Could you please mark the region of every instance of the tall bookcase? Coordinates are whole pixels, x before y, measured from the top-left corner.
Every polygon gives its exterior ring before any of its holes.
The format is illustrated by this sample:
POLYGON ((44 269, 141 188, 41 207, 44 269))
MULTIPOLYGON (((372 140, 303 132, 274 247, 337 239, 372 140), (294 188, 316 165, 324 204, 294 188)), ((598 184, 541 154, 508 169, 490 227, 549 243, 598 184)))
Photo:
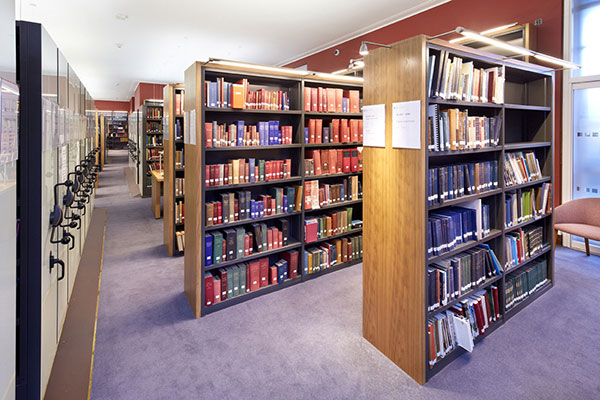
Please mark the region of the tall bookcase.
POLYGON ((304 76, 297 76, 297 71, 264 73, 261 68, 214 65, 196 62, 185 71, 185 120, 186 130, 185 157, 186 169, 198 172, 185 177, 185 231, 186 235, 184 289, 193 312, 197 318, 251 299, 361 262, 362 258, 357 257, 352 260, 309 274, 304 274, 304 250, 341 238, 345 238, 362 233, 361 227, 307 244, 304 239, 304 219, 314 215, 348 207, 353 208, 353 219, 362 219, 362 199, 326 206, 318 210, 305 210, 303 196, 301 210, 254 219, 213 226, 205 226, 205 203, 216 200, 219 193, 235 191, 239 188, 251 191, 253 199, 269 192, 269 188, 296 185, 305 186, 305 182, 319 179, 319 183, 339 183, 345 178, 356 176, 362 177, 362 171, 305 177, 304 161, 306 150, 333 148, 346 149, 362 146, 362 142, 344 143, 305 144, 305 128, 310 118, 322 118, 324 125, 334 118, 362 119, 362 113, 304 112, 304 87, 325 87, 359 91, 362 100, 362 79, 308 73, 304 76), (284 251, 298 250, 298 277, 274 284, 207 306, 204 301, 204 273, 223 267, 269 257, 269 265, 273 265, 284 251), (252 223, 273 223, 278 219, 286 219, 289 224, 289 243, 277 249, 254 253, 249 256, 206 267, 204 242, 205 234, 217 230, 239 227, 249 228, 252 223), (233 123, 242 119, 247 124, 255 124, 262 121, 275 120, 282 126, 293 126, 292 144, 239 147, 206 147, 204 122, 233 123), (243 79, 248 80, 250 90, 265 89, 273 91, 281 90, 289 94, 289 110, 276 110, 210 108, 205 106, 205 82, 214 80, 224 77, 226 82, 236 82, 243 79), (250 158, 270 160, 291 159, 291 178, 216 187, 205 187, 205 165, 224 163, 237 158, 250 158))
POLYGON ((164 157, 158 155, 158 153, 163 151, 163 101, 146 100, 142 106, 140 118, 141 123, 140 128, 141 130, 139 147, 141 150, 140 159, 141 157, 140 173, 141 177, 139 182, 140 186, 140 192, 142 197, 147 197, 151 195, 151 168, 157 169, 160 161, 164 162, 164 157), (150 157, 151 153, 157 154, 150 157))
POLYGON ((177 255, 182 253, 179 248, 177 235, 184 233, 184 223, 178 221, 176 213, 176 203, 184 201, 184 196, 177 188, 177 179, 184 179, 185 159, 183 155, 184 147, 183 133, 184 125, 184 117, 182 107, 184 103, 184 84, 167 84, 163 90, 164 114, 163 124, 164 130, 163 138, 165 163, 164 168, 164 244, 169 256, 177 255), (176 157, 179 151, 180 157, 176 157))
POLYGON ((113 111, 105 115, 105 123, 107 126, 107 147, 110 149, 124 149, 128 142, 128 112, 113 111))
POLYGON ((504 198, 507 194, 553 181, 553 72, 549 69, 515 60, 504 60, 498 56, 440 40, 429 40, 421 35, 393 44, 391 48, 374 49, 366 56, 364 74, 365 82, 364 101, 365 105, 386 104, 386 148, 364 147, 364 245, 365 249, 363 269, 363 336, 421 385, 465 351, 458 347, 429 367, 428 319, 473 295, 479 290, 495 284, 499 289, 500 317, 490 325, 485 334, 477 337, 475 343, 481 340, 554 285, 554 252, 552 236, 552 213, 546 213, 507 228, 505 224, 504 198), (478 68, 501 67, 505 72, 504 104, 444 100, 428 97, 427 83, 429 55, 439 55, 442 50, 473 63, 478 68), (431 262, 450 257, 483 243, 488 244, 494 251, 504 269, 501 275, 490 279, 435 311, 427 312, 427 269, 431 262), (428 151, 428 105, 469 110, 469 115, 501 117, 502 121, 498 146, 489 148, 436 152, 428 151), (479 199, 490 206, 490 233, 480 240, 469 241, 439 256, 428 256, 428 218, 431 212, 479 199), (447 201, 441 205, 429 206, 428 201, 428 168, 480 161, 498 161, 498 189, 447 201), (421 149, 392 148, 392 102, 420 101, 421 149), (548 281, 508 311, 505 306, 505 277, 537 260, 546 260, 548 281), (505 239, 508 233, 527 226, 543 226, 543 250, 516 265, 506 268, 505 239), (516 151, 533 151, 538 158, 543 178, 520 185, 505 187, 503 176, 505 154, 516 151))

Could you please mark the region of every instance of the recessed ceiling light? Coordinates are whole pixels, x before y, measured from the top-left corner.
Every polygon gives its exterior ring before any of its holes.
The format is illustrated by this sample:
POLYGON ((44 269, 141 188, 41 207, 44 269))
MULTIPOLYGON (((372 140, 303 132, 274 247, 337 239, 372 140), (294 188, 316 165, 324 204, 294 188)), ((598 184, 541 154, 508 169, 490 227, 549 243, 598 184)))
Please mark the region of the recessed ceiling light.
POLYGON ((121 43, 117 43, 115 44, 117 48, 122 48, 123 44, 121 43))
POLYGON ((32 2, 28 4, 30 5, 29 6, 33 7, 37 7, 37 4, 32 2))
POLYGON ((128 15, 127 15, 120 13, 115 15, 116 19, 124 21, 128 19, 128 15))

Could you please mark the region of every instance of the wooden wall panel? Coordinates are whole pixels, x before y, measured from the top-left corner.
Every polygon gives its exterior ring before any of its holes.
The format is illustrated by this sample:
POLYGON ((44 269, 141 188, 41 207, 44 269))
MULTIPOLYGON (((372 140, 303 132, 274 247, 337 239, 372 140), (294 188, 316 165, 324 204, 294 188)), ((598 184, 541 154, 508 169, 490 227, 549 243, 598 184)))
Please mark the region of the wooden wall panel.
POLYGON ((425 93, 426 49, 425 36, 419 36, 393 44, 391 49, 381 48, 373 50, 365 58, 364 105, 386 104, 386 148, 364 147, 363 198, 364 243, 363 276, 363 336, 420 384, 425 383, 425 259, 426 195, 425 178, 426 174, 425 93), (392 149, 392 102, 421 100, 421 149, 392 149))

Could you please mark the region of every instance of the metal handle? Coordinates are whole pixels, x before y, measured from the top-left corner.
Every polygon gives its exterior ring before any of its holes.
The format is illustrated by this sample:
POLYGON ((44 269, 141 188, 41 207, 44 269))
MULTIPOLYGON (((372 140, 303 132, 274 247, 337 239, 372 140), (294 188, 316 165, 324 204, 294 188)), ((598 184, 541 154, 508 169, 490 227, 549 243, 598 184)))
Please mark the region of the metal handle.
POLYGON ((57 281, 59 281, 63 279, 65 275, 65 266, 64 261, 54 257, 52 253, 51 251, 50 253, 49 264, 50 274, 55 264, 59 264, 61 266, 61 270, 62 274, 58 277, 57 276, 57 281))
POLYGON ((74 249, 75 245, 75 237, 73 235, 66 231, 63 232, 64 237, 70 237, 70 241, 71 245, 70 244, 69 250, 70 250, 74 249))

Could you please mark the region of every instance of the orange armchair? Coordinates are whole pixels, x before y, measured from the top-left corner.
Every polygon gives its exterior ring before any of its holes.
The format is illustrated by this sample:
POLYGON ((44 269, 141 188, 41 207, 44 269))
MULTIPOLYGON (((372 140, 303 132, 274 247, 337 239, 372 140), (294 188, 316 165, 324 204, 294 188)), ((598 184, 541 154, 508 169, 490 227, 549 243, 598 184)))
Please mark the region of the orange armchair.
POLYGON ((589 239, 600 241, 600 198, 584 198, 570 201, 559 206, 554 209, 554 231, 555 241, 556 243, 557 233, 559 231, 583 237, 585 241, 586 255, 590 256, 589 243, 589 239))

